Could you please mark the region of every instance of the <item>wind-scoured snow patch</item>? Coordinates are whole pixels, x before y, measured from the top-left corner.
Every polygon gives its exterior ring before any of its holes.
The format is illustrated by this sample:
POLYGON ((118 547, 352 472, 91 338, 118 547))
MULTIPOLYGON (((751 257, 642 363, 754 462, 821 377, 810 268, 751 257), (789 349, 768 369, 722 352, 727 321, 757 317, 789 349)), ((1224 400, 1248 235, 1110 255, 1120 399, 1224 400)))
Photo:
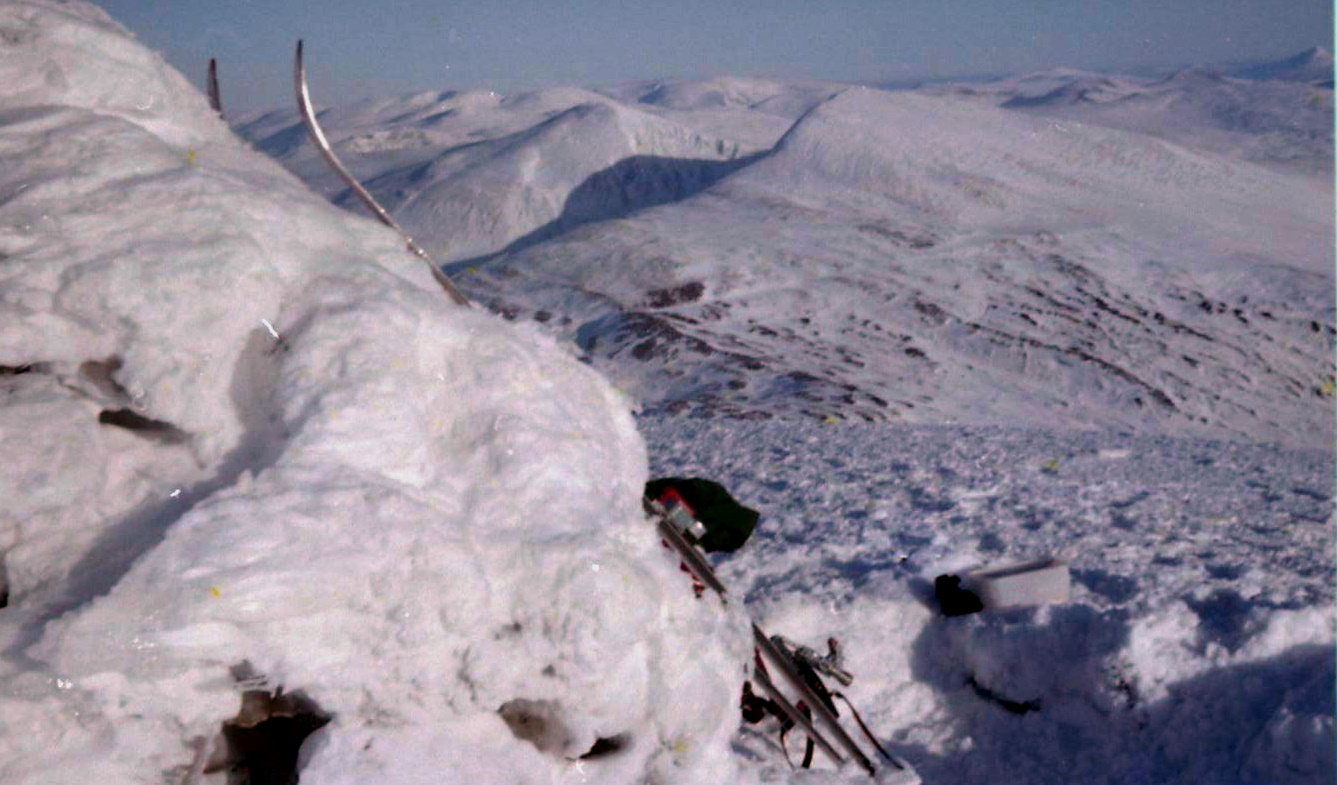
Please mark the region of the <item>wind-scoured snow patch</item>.
POLYGON ((623 397, 549 338, 447 302, 393 233, 335 209, 231 136, 188 84, 90 5, 34 2, 0 8, 0 83, 22 86, 0 97, 0 427, 5 444, 27 444, 0 467, 0 540, 12 596, 0 615, 0 779, 10 783, 180 781, 198 771, 247 687, 231 675, 246 662, 270 689, 300 690, 332 719, 303 749, 303 782, 558 782, 577 775, 592 782, 731 780, 735 693, 746 656, 745 626, 692 594, 640 512, 647 457, 623 397), (502 706, 541 706, 549 732, 543 745, 508 725, 502 706), (608 739, 619 739, 618 752, 584 762, 578 758, 608 739))

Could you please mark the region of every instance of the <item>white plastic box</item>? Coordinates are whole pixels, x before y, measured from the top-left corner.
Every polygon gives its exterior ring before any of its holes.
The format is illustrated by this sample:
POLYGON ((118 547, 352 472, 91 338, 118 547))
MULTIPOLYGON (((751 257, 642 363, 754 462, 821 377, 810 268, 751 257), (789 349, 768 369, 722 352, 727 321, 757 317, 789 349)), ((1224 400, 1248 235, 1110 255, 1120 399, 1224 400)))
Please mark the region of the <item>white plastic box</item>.
POLYGON ((1067 602, 1070 595, 1070 577, 1068 563, 1055 557, 1012 565, 988 568, 967 573, 963 578, 963 587, 976 594, 986 610, 1067 602))

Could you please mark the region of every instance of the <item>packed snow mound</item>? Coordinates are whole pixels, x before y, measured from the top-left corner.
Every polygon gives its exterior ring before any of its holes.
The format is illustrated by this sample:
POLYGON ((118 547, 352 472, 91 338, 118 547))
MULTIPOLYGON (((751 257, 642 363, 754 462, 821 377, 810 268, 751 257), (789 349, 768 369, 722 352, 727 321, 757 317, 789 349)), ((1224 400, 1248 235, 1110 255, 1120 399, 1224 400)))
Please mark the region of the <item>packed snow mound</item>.
POLYGON ((233 137, 184 80, 91 5, 25 1, 0 7, 0 82, 22 86, 0 96, 0 427, 5 444, 28 444, 0 467, 0 545, 12 590, 0 620, 0 778, 9 783, 182 781, 239 708, 242 688, 301 690, 334 720, 307 743, 303 782, 557 782, 601 739, 617 739, 622 751, 579 767, 588 782, 735 780, 727 743, 735 724, 734 696, 747 653, 745 625, 692 597, 688 583, 662 551, 639 507, 648 459, 624 398, 550 339, 477 310, 452 307, 392 232, 336 209, 233 137))
POLYGON ((123 47, 125 31, 102 10, 88 3, 59 4, 21 1, 7 6, 0 27, 0 77, 5 85, 4 96, 6 107, 56 105, 80 109, 116 118, 142 127, 178 147, 220 138, 226 131, 215 123, 203 122, 210 109, 199 101, 199 94, 157 54, 141 47, 123 47))

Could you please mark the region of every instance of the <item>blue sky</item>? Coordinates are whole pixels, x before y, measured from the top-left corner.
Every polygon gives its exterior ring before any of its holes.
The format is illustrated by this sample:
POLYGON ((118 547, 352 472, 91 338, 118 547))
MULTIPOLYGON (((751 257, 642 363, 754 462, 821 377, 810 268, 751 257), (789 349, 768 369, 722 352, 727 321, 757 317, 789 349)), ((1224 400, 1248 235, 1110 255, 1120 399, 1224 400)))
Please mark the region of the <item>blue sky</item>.
POLYGON ((467 88, 507 91, 556 84, 601 85, 634 79, 738 74, 876 82, 1023 72, 1066 66, 1107 71, 1281 58, 1317 45, 1332 46, 1332 0, 791 0, 623 0, 491 0, 487 2, 396 0, 100 0, 99 5, 201 86, 208 57, 219 58, 225 108, 230 114, 291 103, 291 52, 296 38, 306 38, 313 93, 319 103, 334 104, 366 95, 467 88))

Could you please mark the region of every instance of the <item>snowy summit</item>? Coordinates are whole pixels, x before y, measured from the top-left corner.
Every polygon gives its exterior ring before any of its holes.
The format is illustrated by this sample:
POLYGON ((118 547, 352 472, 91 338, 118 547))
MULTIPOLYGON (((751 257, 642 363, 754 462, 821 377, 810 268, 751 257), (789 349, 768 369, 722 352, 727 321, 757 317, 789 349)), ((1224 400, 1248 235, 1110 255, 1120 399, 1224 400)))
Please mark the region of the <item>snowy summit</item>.
POLYGON ((899 783, 1326 783, 1334 775, 1333 338, 1331 83, 1311 78, 1325 51, 1254 74, 1188 70, 1156 81, 1065 70, 997 82, 892 92, 839 84, 728 77, 517 93, 429 92, 325 109, 319 116, 351 170, 442 263, 477 307, 454 306, 395 232, 367 219, 287 110, 238 120, 236 136, 189 82, 87 2, 20 0, 0 8, 0 534, 0 784, 213 785, 299 776, 303 785, 899 783), (915 769, 868 777, 855 766, 793 769, 776 721, 739 725, 739 689, 755 672, 749 618, 808 646, 839 639, 869 734, 915 769), (646 517, 641 496, 650 476, 714 477, 763 515, 745 548, 713 560, 730 598, 701 597, 646 517), (945 617, 933 589, 936 577, 1039 559, 1063 565, 1071 590, 1052 604, 945 617))

